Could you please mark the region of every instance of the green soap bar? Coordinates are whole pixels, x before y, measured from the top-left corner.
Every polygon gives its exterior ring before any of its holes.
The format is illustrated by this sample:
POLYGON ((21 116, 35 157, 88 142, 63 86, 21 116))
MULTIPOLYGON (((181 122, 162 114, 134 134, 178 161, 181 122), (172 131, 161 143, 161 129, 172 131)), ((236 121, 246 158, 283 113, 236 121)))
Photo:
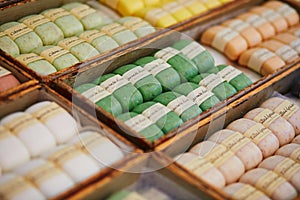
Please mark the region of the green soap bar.
POLYGON ((106 200, 123 200, 128 199, 132 200, 137 199, 135 200, 144 199, 139 193, 130 191, 124 189, 124 190, 119 191, 109 196, 106 200))
POLYGON ((141 104, 134 108, 133 111, 139 114, 142 114, 150 119, 151 121, 155 122, 158 127, 165 133, 167 133, 174 129, 178 127, 183 123, 182 119, 178 117, 178 115, 165 106, 159 103, 153 102, 147 102, 142 104, 141 104))
POLYGON ((127 28, 135 33, 138 37, 142 37, 152 33, 156 31, 154 27, 147 22, 141 19, 142 18, 127 16, 129 17, 124 17, 119 19, 117 22, 121 24, 127 28))
POLYGON ((38 54, 43 57, 53 65, 58 71, 63 69, 74 65, 78 63, 79 62, 77 58, 74 56, 68 51, 60 47, 56 46, 44 46, 39 48, 38 48, 33 51, 34 53, 38 54))
POLYGON ((239 70, 233 67, 233 66, 224 65, 220 65, 208 71, 208 73, 212 73, 219 74, 222 78, 228 82, 238 91, 242 90, 243 89, 252 84, 252 80, 239 70))
POLYGON ((42 12, 41 14, 48 18, 53 22, 63 31, 65 38, 69 37, 74 36, 82 32, 83 32, 84 28, 80 21, 68 11, 62 8, 56 8, 52 9, 49 9, 42 12))
POLYGON ((19 56, 20 52, 18 45, 9 37, 2 32, 0 32, 0 49, 7 53, 13 57, 19 56))
POLYGON ((129 81, 140 91, 143 96, 144 101, 148 101, 151 100, 157 96, 162 93, 162 88, 158 80, 153 77, 150 73, 141 67, 133 64, 131 64, 120 67, 114 71, 115 74, 119 74, 121 75, 129 81))
POLYGON ((182 40, 178 42, 177 42, 173 45, 173 49, 174 48, 181 51, 182 53, 195 63, 195 64, 198 68, 198 71, 201 73, 205 72, 214 67, 214 59, 212 55, 201 45, 198 43, 194 41, 188 40, 182 40))
POLYGON ((42 57, 34 53, 29 53, 31 54, 22 54, 15 58, 20 62, 36 72, 37 73, 43 76, 45 76, 56 72, 57 71, 55 67, 50 63, 42 57))
POLYGON ((180 94, 173 92, 167 92, 160 95, 153 100, 156 102, 158 102, 166 106, 176 113, 177 115, 181 117, 181 118, 184 122, 187 121, 200 114, 202 111, 198 106, 186 97, 180 94))
POLYGON ((195 77, 190 81, 192 82, 201 85, 205 87, 214 93, 221 101, 224 100, 233 95, 237 92, 235 88, 223 79, 218 75, 206 73, 204 73, 195 77))
POLYGON ((155 53, 154 57, 163 59, 164 60, 172 66, 179 74, 181 76, 182 82, 185 82, 191 79, 197 75, 198 74, 198 70, 195 64, 179 51, 171 47, 167 47, 155 53))
POLYGON ((42 15, 29 15, 31 16, 26 16, 18 21, 23 23, 32 29, 42 40, 44 45, 51 45, 55 44, 64 38, 64 35, 60 28, 55 24, 49 20, 49 19, 42 15))
POLYGON ((42 41, 39 36, 28 27, 25 24, 16 22, 9 22, 0 26, 0 31, 2 31, 6 33, 18 46, 21 53, 29 53, 36 48, 40 47, 43 45, 42 41))
POLYGON ((97 30, 88 30, 79 35, 80 38, 86 41, 92 45, 100 52, 106 52, 116 48, 119 47, 119 44, 112 38, 101 32, 97 30))
POLYGON ((87 83, 79 86, 75 88, 75 90, 82 94, 87 98, 94 102, 94 103, 110 113, 115 116, 120 115, 122 112, 122 107, 118 100, 112 95, 110 94, 102 88, 99 86, 91 83, 87 83), (96 89, 99 88, 101 89, 96 89))
POLYGON ((123 122, 134 130, 136 131, 144 137, 151 142, 153 142, 158 139, 162 137, 164 134, 156 125, 156 124, 152 122, 146 117, 140 114, 139 114, 132 112, 128 112, 130 113, 125 113, 118 116, 119 119, 123 121, 123 122))
POLYGON ((120 76, 120 75, 111 74, 107 74, 105 75, 98 77, 100 78, 95 79, 93 83, 99 85, 99 84, 104 88, 110 92, 113 93, 114 96, 120 103, 122 105, 123 111, 127 111, 131 110, 136 106, 142 103, 143 103, 143 98, 141 93, 129 82, 125 79, 120 76))
POLYGON ((90 30, 96 28, 96 27, 101 25, 104 24, 103 19, 102 19, 105 14, 96 10, 92 8, 86 4, 84 4, 77 2, 71 2, 73 3, 69 3, 62 6, 63 9, 67 10, 73 14, 76 18, 80 20, 80 21, 83 25, 85 30, 90 30))
POLYGON ((192 100, 198 105, 200 106, 201 110, 205 111, 211 108, 215 105, 221 101, 213 94, 213 93, 202 86, 200 86, 194 83, 186 82, 188 83, 184 83, 174 88, 173 91, 175 92, 186 96, 192 100))
POLYGON ((79 61, 83 61, 88 59, 94 56, 99 55, 99 52, 91 45, 83 40, 79 38, 74 36, 74 37, 67 38, 59 42, 58 45, 59 46, 71 52, 79 61))
POLYGON ((163 91, 167 91, 171 90, 175 87, 181 83, 180 77, 176 70, 163 60, 161 59, 156 59, 155 57, 147 56, 136 61, 135 64, 136 64, 143 67, 153 75, 160 83, 162 85, 163 91))

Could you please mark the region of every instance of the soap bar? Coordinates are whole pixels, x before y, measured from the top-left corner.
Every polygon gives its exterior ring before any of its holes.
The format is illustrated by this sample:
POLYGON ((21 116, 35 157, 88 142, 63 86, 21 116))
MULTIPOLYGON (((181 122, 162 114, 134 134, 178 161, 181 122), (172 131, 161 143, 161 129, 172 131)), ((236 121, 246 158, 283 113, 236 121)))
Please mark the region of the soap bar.
POLYGON ((0 49, 7 53, 13 57, 19 56, 20 52, 18 45, 9 37, 3 32, 0 32, 0 49))
POLYGON ((262 192, 258 190, 254 187, 248 184, 237 182, 239 183, 233 183, 227 186, 223 189, 227 194, 231 195, 232 198, 238 200, 250 199, 257 200, 270 200, 270 198, 268 197, 262 192))
POLYGON ((213 74, 203 73, 191 79, 191 82, 198 84, 206 88, 214 93, 221 101, 224 100, 233 95, 237 92, 235 88, 223 79, 222 78, 222 77, 216 74, 213 74))
POLYGON ((151 102, 147 102, 142 104, 141 104, 134 108, 133 112, 144 115, 144 116, 148 118, 153 122, 165 133, 167 133, 178 127, 183 124, 183 122, 176 113, 172 111, 167 107, 163 105, 160 103, 151 102))
POLYGON ((222 26, 217 25, 209 28, 202 34, 201 41, 203 44, 212 46, 213 47, 223 53, 231 60, 237 60, 241 53, 243 53, 248 47, 247 41, 237 32, 229 28, 222 26))
POLYGON ((89 5, 80 3, 78 2, 74 2, 63 5, 61 8, 67 10, 79 20, 82 24, 85 30, 88 30, 96 28, 96 27, 104 24, 103 20, 103 16, 105 16, 105 14, 90 7, 89 5))
POLYGON ((288 32, 298 37, 300 37, 300 26, 299 25, 295 25, 297 26, 294 26, 288 29, 288 32))
POLYGON ((34 52, 44 58, 54 66, 58 71, 63 69, 74 65, 78 63, 79 63, 78 59, 68 51, 58 46, 43 46, 45 47, 38 48, 34 50, 34 52))
POLYGON ((141 93, 127 80, 119 75, 110 74, 106 74, 106 75, 101 76, 94 81, 95 84, 99 85, 109 92, 112 93, 115 98, 119 101, 122 106, 123 112, 131 110, 135 107, 143 102, 143 97, 141 93))
POLYGON ((126 79, 130 82, 139 90, 143 97, 144 101, 148 101, 151 100, 157 96, 162 93, 162 88, 158 80, 153 77, 153 75, 143 68, 139 66, 137 66, 133 64, 129 64, 118 68, 113 72, 116 74, 122 75, 122 77, 126 79))
POLYGON ((34 31, 42 40, 44 45, 51 45, 55 44, 64 38, 64 34, 63 33, 59 27, 44 16, 39 14, 40 15, 32 15, 19 19, 21 20, 18 21, 23 23, 34 31))
POLYGON ((111 195, 106 199, 109 200, 122 200, 131 199, 144 200, 148 200, 146 199, 138 193, 123 189, 123 190, 116 192, 111 195))
POLYGON ((99 54, 99 52, 91 45, 83 40, 79 38, 74 36, 74 37, 67 38, 59 42, 58 45, 66 50, 70 51, 79 61, 83 61, 95 56, 99 54))
POLYGON ((267 49, 273 52, 283 60, 287 63, 290 63, 294 61, 299 57, 297 52, 289 46, 282 43, 278 41, 274 40, 269 40, 260 44, 259 46, 267 49))
POLYGON ((178 72, 181 78, 182 82, 184 82, 191 79, 198 74, 198 70, 196 65, 189 59, 179 51, 171 47, 167 47, 159 51, 154 54, 154 57, 159 58, 166 61, 169 64, 178 72))
POLYGON ((156 7, 160 5, 160 0, 143 0, 144 6, 147 7, 156 7))
POLYGON ((275 29, 267 20, 260 16, 256 14, 248 12, 241 14, 236 17, 238 19, 240 19, 248 23, 254 27, 261 35, 263 40, 265 40, 275 35, 275 29))
POLYGON ((119 44, 112 38, 104 33, 97 30, 88 30, 79 35, 79 37, 95 47, 100 53, 106 52, 116 48, 119 47, 119 44))
POLYGON ((292 143, 295 143, 300 145, 300 136, 299 135, 297 136, 293 139, 292 143))
POLYGON ((188 40, 181 40, 177 42, 171 46, 181 52, 191 60, 192 60, 197 67, 199 72, 201 73, 205 72, 214 67, 214 59, 212 55, 201 45, 198 43, 194 41, 188 40))
POLYGON ((248 113, 243 117, 248 119, 253 120, 264 125, 265 127, 270 129, 275 135, 278 139, 281 146, 288 143, 294 138, 295 134, 295 132, 291 124, 279 115, 272 111, 268 109, 262 108, 257 108, 248 112, 248 113))
POLYGON ((290 200, 294 199, 297 195, 297 192, 291 184, 286 181, 286 179, 285 179, 276 173, 275 172, 260 168, 256 168, 251 170, 247 172, 240 178, 240 182, 252 185, 267 195, 272 199, 279 200, 283 199, 290 200))
POLYGON ((46 198, 52 198, 61 194, 74 186, 74 183, 69 176, 58 168, 52 163, 44 160, 42 159, 34 159, 20 166, 13 171, 20 175, 25 177, 29 180, 44 194, 46 198))
POLYGON ((39 36, 28 27, 25 24, 16 22, 7 22, 9 23, 2 24, 0 27, 0 31, 2 31, 14 41, 18 46, 21 53, 29 53, 34 49, 42 46, 44 44, 43 43, 39 36))
POLYGON ((73 117, 63 108, 56 103, 54 102, 46 101, 42 101, 37 103, 36 103, 26 109, 25 112, 29 113, 45 125, 51 132, 55 138, 57 143, 64 143, 71 139, 71 137, 72 137, 78 133, 78 127, 77 123, 73 117))
POLYGON ((222 5, 220 1, 216 0, 198 0, 205 5, 208 9, 213 9, 222 5))
POLYGON ((54 147, 56 143, 54 137, 46 127, 40 122, 31 115, 27 113, 19 112, 14 113, 10 114, 1 119, 0 124, 4 126, 11 132, 17 136, 24 144, 27 148, 30 153, 32 157, 38 156, 44 152, 54 147))
POLYGON ((166 106, 173 111, 179 116, 181 117, 181 118, 184 122, 187 121, 200 114, 202 111, 196 104, 186 97, 177 93, 173 92, 165 92, 167 93, 163 93, 154 99, 155 102, 158 102, 166 106))
POLYGON ((257 48, 253 48, 246 51, 241 55, 239 61, 238 61, 240 65, 245 66, 263 75, 273 74, 281 68, 285 66, 285 62, 278 56, 274 53, 265 48, 261 48, 259 47, 257 48))
POLYGON ((4 127, 0 125, 0 136, 1 134, 0 143, 0 161, 1 169, 4 171, 9 171, 16 167, 17 166, 29 160, 30 159, 30 155, 23 143, 15 136, 4 127))
POLYGON ((179 22, 186 20, 192 17, 192 13, 191 13, 183 6, 177 2, 175 1, 169 0, 165 0, 166 3, 162 3, 162 9, 169 13, 179 22))
POLYGON ((116 41, 117 41, 119 45, 123 45, 130 42, 135 40, 139 38, 132 32, 132 31, 128 29, 124 26, 121 25, 117 23, 113 23, 106 25, 102 27, 101 27, 100 31, 110 36, 111 37, 116 41))
POLYGON ((55 9, 50 9, 46 10, 41 13, 43 15, 47 18, 51 20, 53 22, 63 31, 64 35, 65 38, 69 37, 74 36, 82 32, 83 32, 84 28, 83 26, 78 19, 69 12, 66 10, 62 8, 53 8, 55 9))
POLYGON ((122 113, 122 106, 116 98, 109 92, 100 86, 95 85, 95 84, 88 83, 76 87, 75 90, 80 93, 88 99, 94 103, 98 106, 115 116, 116 116, 122 113))
MULTIPOLYGON (((133 130, 140 134, 140 136, 137 136, 135 137, 144 138, 150 141, 151 142, 153 142, 158 139, 162 137, 164 134, 159 128, 156 124, 151 121, 146 117, 143 115, 132 112, 128 112, 130 113, 125 113, 118 116, 118 120, 119 119, 122 121, 133 130)), ((131 133, 126 133, 129 134, 131 133)))
POLYGON ((4 68, 0 66, 0 92, 4 92, 12 88, 17 87, 17 86, 21 84, 20 83, 11 72, 4 68))
POLYGON ((237 32, 246 40, 249 47, 252 47, 257 45, 262 42, 262 37, 258 31, 256 29, 246 22, 243 21, 239 19, 230 19, 221 24, 237 32))
POLYGON ((229 124, 226 128, 235 131, 242 133, 244 136, 249 138, 252 142, 256 144, 261 151, 264 158, 268 157, 274 154, 276 150, 278 150, 279 146, 279 142, 277 138, 270 129, 266 128, 261 124, 248 119, 242 118, 237 120, 236 120, 229 124))
POLYGON ((298 163, 300 163, 300 145, 295 143, 290 143, 292 144, 288 144, 283 146, 279 149, 277 150, 275 154, 278 155, 285 156, 283 157, 288 157, 292 159, 298 163))
POLYGON ((270 1, 265 3, 264 2, 263 6, 266 7, 273 9, 274 11, 278 13, 285 18, 289 25, 290 26, 291 26, 295 25, 299 23, 299 16, 296 10, 287 4, 279 1, 270 1))
POLYGON ((194 15, 192 16, 199 15, 208 11, 208 8, 201 2, 197 0, 178 0, 178 3, 184 6, 189 12, 193 14, 194 15))
POLYGON ((233 152, 228 150, 225 146, 209 141, 204 141, 194 146, 190 151, 190 152, 203 157, 214 165, 223 175, 227 184, 229 184, 237 181, 242 175, 245 171, 245 168, 243 164, 239 158, 235 156, 233 152))
POLYGON ((299 193, 300 189, 300 164, 296 162, 289 158, 286 158, 282 156, 276 155, 274 155, 262 161, 259 165, 260 168, 263 168, 274 171, 275 172, 282 176, 294 186, 298 191, 299 193))
POLYGON ((124 26, 130 30, 135 33, 135 35, 139 37, 139 38, 145 36, 154 32, 155 32, 155 28, 152 26, 147 22, 138 17, 123 17, 118 20, 118 23, 122 24, 124 26))
POLYGON ((211 108, 215 105, 220 102, 218 98, 210 91, 208 90, 204 87, 193 83, 187 82, 188 83, 184 83, 174 88, 173 91, 175 92, 186 96, 200 107, 203 111, 207 110, 211 108))
POLYGON ((27 54, 22 54, 15 58, 19 61, 24 65, 33 70, 38 74, 44 76, 54 73, 57 71, 55 67, 44 58, 34 53, 31 53, 27 54))
POLYGON ((252 83, 251 79, 242 72, 236 68, 230 65, 220 65, 216 67, 211 69, 208 73, 215 73, 219 75, 230 84, 238 91, 240 91, 252 84, 252 83))
POLYGON ((287 33, 282 33, 274 36, 274 37, 271 38, 275 40, 276 40, 289 46, 299 53, 300 53, 300 38, 291 34, 292 33, 285 32, 287 33))
POLYGON ((137 12, 139 10, 144 8, 144 4, 143 0, 117 0, 113 1, 109 0, 99 0, 102 2, 106 4, 113 9, 116 10, 124 16, 130 16, 137 12))
POLYGON ((153 75, 160 83, 162 87, 163 91, 167 91, 172 90, 175 86, 179 85, 181 81, 179 75, 175 69, 171 67, 172 66, 165 61, 161 59, 155 59, 157 58, 150 56, 146 56, 148 57, 141 58, 135 62, 135 64, 143 67, 153 75))

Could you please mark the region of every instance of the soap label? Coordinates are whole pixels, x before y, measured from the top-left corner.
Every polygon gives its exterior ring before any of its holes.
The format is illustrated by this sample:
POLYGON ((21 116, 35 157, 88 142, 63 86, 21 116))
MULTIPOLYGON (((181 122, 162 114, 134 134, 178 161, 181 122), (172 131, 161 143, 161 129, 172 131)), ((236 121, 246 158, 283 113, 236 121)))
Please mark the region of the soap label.
POLYGON ((169 68, 171 68, 171 65, 170 65, 163 60, 162 59, 158 59, 156 60, 155 60, 149 63, 144 66, 144 69, 148 71, 154 76, 155 76, 161 72, 169 68))
POLYGON ((226 46, 229 41, 230 41, 239 35, 237 32, 232 30, 228 28, 224 28, 216 34, 211 45, 218 50, 222 52, 224 52, 226 46))
POLYGON ((248 138, 243 136, 241 133, 236 132, 232 134, 221 143, 221 144, 225 146, 235 153, 250 142, 248 138))
POLYGON ((197 157, 193 159, 184 164, 184 166, 192 172, 200 176, 209 170, 215 167, 209 162, 203 158, 199 157, 197 157))
POLYGON ((120 25, 121 24, 113 23, 108 25, 107 25, 102 28, 101 31, 105 33, 110 36, 112 36, 116 34, 117 33, 122 32, 120 31, 125 31, 126 29, 125 27, 120 25))
POLYGON ((290 158, 298 162, 299 164, 300 162, 300 148, 295 149, 292 153, 291 152, 290 158))
POLYGON ((275 56, 275 54, 264 48, 261 48, 252 54, 248 62, 248 67, 259 73, 260 73, 261 69, 261 68, 266 61, 271 58, 275 56))
POLYGON ((232 196, 233 199, 244 199, 251 200, 251 198, 250 198, 252 195, 253 194, 257 191, 256 190, 255 188, 248 185, 244 185, 244 186, 235 192, 232 196))
POLYGON ((168 48, 165 48, 161 50, 154 54, 156 55, 153 55, 157 58, 159 58, 166 61, 166 62, 170 59, 177 55, 178 54, 182 53, 181 52, 171 47, 166 47, 168 48))
POLYGON ((140 114, 126 121, 125 122, 126 125, 129 126, 129 127, 137 132, 141 132, 143 130, 147 128, 153 124, 153 122, 149 120, 149 119, 144 116, 140 114))
POLYGON ((172 101, 168 103, 167 107, 169 108, 176 113, 177 113, 178 116, 182 116, 180 115, 191 107, 195 105, 191 100, 186 97, 182 95, 183 96, 180 96, 172 101))
POLYGON ((265 109, 255 117, 254 120, 255 121, 262 124, 266 127, 269 127, 276 119, 280 117, 279 115, 268 109, 265 109))
POLYGON ((272 10, 269 10, 265 12, 262 14, 262 17, 268 20, 268 21, 273 22, 278 19, 282 17, 277 13, 272 10))
POLYGON ((87 16, 96 12, 96 10, 92 8, 87 5, 81 5, 77 7, 72 9, 70 12, 79 19, 82 19, 87 16))
POLYGON ((59 18, 70 15, 70 13, 62 8, 55 8, 57 9, 52 9, 43 13, 43 15, 50 19, 50 20, 54 22, 59 18))
POLYGON ((61 174, 59 170, 52 164, 48 163, 46 163, 42 165, 29 172, 26 174, 26 178, 30 180, 32 182, 40 187, 46 181, 56 176, 60 176, 61 174))
POLYGON ((51 63, 52 63, 58 58, 64 55, 69 53, 68 51, 58 46, 53 46, 55 47, 52 47, 43 51, 42 51, 40 55, 50 62, 51 63))
POLYGON ((290 180, 296 173, 300 171, 300 164, 299 164, 291 159, 290 158, 286 158, 278 164, 273 171, 283 176, 285 179, 290 180))
POLYGON ((171 110, 167 107, 159 103, 157 103, 144 110, 142 114, 148 118, 153 122, 155 123, 160 120, 163 116, 167 115, 171 110))
POLYGON ((128 20, 128 21, 124 23, 124 26, 133 31, 139 30, 138 29, 149 25, 148 23, 144 21, 139 18, 133 18, 135 19, 128 20))
POLYGON ((82 95, 86 97, 86 98, 90 100, 94 103, 95 103, 101 100, 110 95, 111 95, 110 93, 100 86, 94 86, 96 87, 91 88, 88 90, 82 93, 82 95))
POLYGON ((50 20, 42 15, 38 15, 34 16, 24 20, 23 23, 27 25, 29 27, 34 30, 37 27, 46 23, 50 22, 50 20))
POLYGON ((246 23, 241 20, 237 19, 235 20, 227 26, 230 26, 228 27, 238 32, 240 32, 246 28, 250 27, 248 26, 250 25, 246 23))
POLYGON ((253 15, 246 20, 246 22, 247 22, 253 26, 257 28, 258 27, 267 22, 264 18, 259 17, 259 16, 255 14, 253 15))
POLYGON ((263 140, 270 134, 272 134, 272 132, 268 129, 266 128, 261 124, 258 123, 256 124, 247 130, 244 134, 244 136, 250 139, 256 144, 258 144, 263 140))
POLYGON ((200 87, 194 90, 187 95, 187 97, 197 104, 199 106, 208 99, 214 95, 211 91, 207 90, 205 87, 201 86, 200 87))
POLYGON ((45 59, 44 58, 40 56, 35 54, 36 53, 30 53, 28 54, 21 54, 21 55, 17 57, 17 61, 18 59, 22 64, 27 65, 34 62, 41 60, 45 59))
POLYGON ((110 7, 114 9, 118 9, 117 8, 119 1, 120 0, 104 0, 105 4, 106 4, 110 7))
POLYGON ((299 54, 300 50, 300 39, 297 39, 293 41, 288 45, 297 51, 299 54))
POLYGON ((32 186, 21 177, 16 177, 12 179, 1 185, 0 190, 1 197, 4 199, 13 199, 17 196, 21 194, 27 190, 32 190, 33 188, 32 186))
POLYGON ((85 41, 77 37, 69 37, 71 38, 67 38, 63 40, 58 43, 58 46, 60 46, 65 49, 70 51, 72 48, 84 42, 85 41))
POLYGON ((176 2, 172 2, 170 3, 169 3, 163 6, 163 9, 171 13, 174 13, 180 10, 181 9, 185 8, 183 7, 179 4, 176 2))
POLYGON ((277 50, 276 50, 275 54, 276 54, 280 57, 285 61, 287 62, 291 62, 294 58, 298 57, 298 53, 288 46, 286 45, 283 46, 277 50))
POLYGON ((147 12, 147 13, 144 19, 149 22, 153 25, 155 26, 159 20, 169 15, 167 12, 159 8, 154 8, 156 9, 153 9, 147 12))
POLYGON ((136 192, 130 192, 130 194, 129 194, 124 198, 122 199, 125 200, 148 200, 136 192))
POLYGON ((20 24, 22 23, 19 24, 5 30, 4 32, 13 40, 15 40, 20 37, 28 33, 32 32, 32 30, 24 24, 20 24))
POLYGON ((286 119, 288 119, 294 114, 298 111, 299 107, 297 106, 291 102, 287 100, 284 100, 280 105, 275 108, 274 112, 278 114, 286 119))
POLYGON ((31 115, 27 113, 25 113, 20 116, 15 118, 4 125, 11 131, 11 132, 17 135, 24 130, 25 130, 31 126, 35 125, 38 121, 31 115))
POLYGON ((228 65, 230 66, 228 66, 219 72, 218 71, 218 75, 219 75, 225 80, 228 82, 229 82, 241 74, 243 73, 241 71, 237 69, 232 66, 228 65))
POLYGON ((79 37, 84 40, 88 42, 88 43, 92 43, 94 39, 101 37, 105 35, 105 33, 97 31, 98 30, 89 30, 91 31, 86 31, 81 34, 80 35, 79 37))
POLYGON ((295 14, 297 14, 297 12, 289 6, 285 4, 281 6, 278 10, 278 11, 282 16, 286 17, 290 17, 290 15, 295 14))
POLYGON ((199 85, 201 85, 211 91, 216 87, 221 84, 226 80, 222 79, 219 75, 213 74, 211 74, 209 75, 202 80, 200 81, 199 85))
POLYGON ((206 159, 212 163, 213 163, 214 166, 218 168, 219 167, 227 161, 234 156, 233 152, 228 149, 225 147, 221 145, 217 145, 205 156, 205 160, 206 159))
POLYGON ((192 42, 189 44, 181 50, 180 51, 190 59, 192 60, 193 59, 199 55, 206 50, 203 46, 196 42, 192 42))
POLYGON ((259 189, 265 193, 269 196, 273 196, 272 195, 277 188, 282 184, 286 182, 284 178, 281 177, 275 173, 271 171, 268 172, 259 178, 255 185, 255 187, 259 189))
POLYGON ((0 77, 1 77, 11 74, 11 72, 4 68, 0 66, 0 77))
POLYGON ((141 67, 139 66, 136 67, 130 70, 123 74, 123 77, 129 81, 134 85, 139 81, 144 78, 152 74, 150 74, 150 73, 141 67))
POLYGON ((112 93, 123 86, 124 86, 130 83, 129 81, 119 75, 115 75, 115 76, 108 79, 100 84, 101 88, 102 86, 103 88, 111 93, 112 93))
POLYGON ((78 156, 80 156, 80 154, 82 154, 80 150, 75 149, 75 147, 73 146, 65 146, 58 150, 48 157, 48 160, 55 163, 59 165, 63 165, 70 160, 78 156))
POLYGON ((44 123, 45 123, 50 119, 58 115, 62 114, 66 112, 64 109, 54 102, 51 102, 51 103, 39 109, 32 113, 33 116, 40 121, 44 123))

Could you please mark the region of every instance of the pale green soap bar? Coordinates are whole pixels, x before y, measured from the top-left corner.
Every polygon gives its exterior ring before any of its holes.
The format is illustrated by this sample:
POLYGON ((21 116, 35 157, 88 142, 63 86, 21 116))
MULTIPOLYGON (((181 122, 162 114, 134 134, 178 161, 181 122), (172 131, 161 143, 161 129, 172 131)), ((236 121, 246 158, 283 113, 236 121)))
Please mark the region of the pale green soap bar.
POLYGON ((40 47, 43 45, 42 41, 39 36, 28 27, 25 24, 16 22, 9 22, 0 26, 0 31, 2 31, 6 33, 18 46, 21 53, 28 53, 32 52, 33 49, 40 47))
POLYGON ((0 32, 0 49, 12 56, 15 57, 19 55, 20 53, 19 47, 17 45, 14 41, 2 32, 0 32))
POLYGON ((143 20, 140 18, 136 17, 132 17, 128 16, 129 17, 124 17, 119 19, 118 22, 127 28, 135 33, 138 37, 142 37, 152 33, 156 31, 154 27, 147 22, 143 20))
POLYGON ((136 197, 136 193, 134 192, 132 192, 128 190, 123 189, 125 190, 123 190, 116 192, 107 198, 106 200, 124 200, 129 196, 134 194, 135 198, 136 197))
POLYGON ((56 46, 44 46, 34 50, 34 54, 35 53, 43 57, 51 63, 58 71, 63 69, 74 65, 80 62, 79 61, 74 55, 73 55, 68 51, 60 47, 56 46))
POLYGON ((54 9, 49 9, 42 12, 41 14, 48 18, 58 26, 63 32, 65 37, 70 37, 78 34, 84 31, 84 28, 80 21, 68 11, 62 8, 56 8, 54 9))
POLYGON ((19 22, 21 22, 28 26, 29 27, 34 30, 34 31, 42 40, 44 45, 51 45, 55 44, 64 38, 64 35, 60 28, 55 24, 52 22, 47 18, 42 15, 29 15, 31 16, 27 16, 19 20, 19 22))
POLYGON ((99 55, 99 52, 93 46, 81 39, 75 36, 73 37, 67 38, 59 42, 58 45, 59 46, 71 52, 79 61, 83 61, 88 59, 94 56, 99 55))

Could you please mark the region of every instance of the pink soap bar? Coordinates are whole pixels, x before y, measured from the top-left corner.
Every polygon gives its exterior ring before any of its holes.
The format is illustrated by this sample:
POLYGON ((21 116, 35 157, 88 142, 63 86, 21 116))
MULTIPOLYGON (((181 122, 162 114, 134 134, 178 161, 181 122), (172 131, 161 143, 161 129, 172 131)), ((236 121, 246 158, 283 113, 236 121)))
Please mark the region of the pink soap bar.
POLYGON ((11 72, 2 67, 0 67, 0 92, 3 92, 7 90, 17 86, 21 84, 20 83, 14 76, 11 72))

